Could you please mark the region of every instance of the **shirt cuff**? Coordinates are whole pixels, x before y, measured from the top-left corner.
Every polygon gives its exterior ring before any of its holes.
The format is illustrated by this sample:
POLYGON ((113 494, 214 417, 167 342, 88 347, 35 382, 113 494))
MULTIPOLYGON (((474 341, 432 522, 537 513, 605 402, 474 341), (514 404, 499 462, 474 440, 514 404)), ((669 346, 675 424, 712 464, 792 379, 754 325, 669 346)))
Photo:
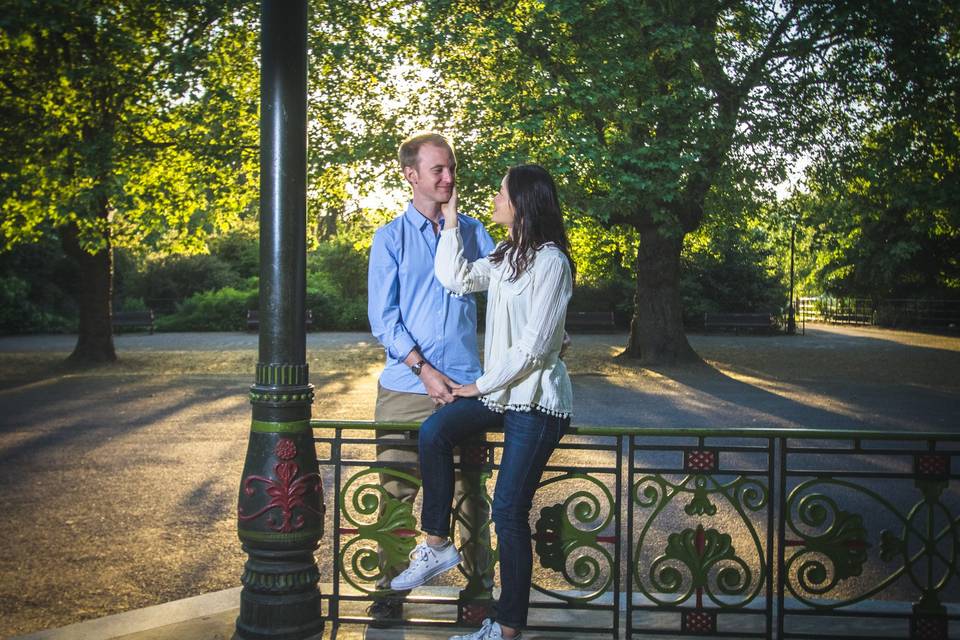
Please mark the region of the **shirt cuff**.
POLYGON ((398 361, 403 362, 408 354, 417 346, 414 340, 405 332, 397 336, 390 348, 391 354, 398 361))
POLYGON ((488 383, 484 379, 485 375, 481 375, 481 377, 476 380, 474 384, 475 384, 480 395, 485 395, 489 393, 491 389, 488 389, 486 385, 488 383))

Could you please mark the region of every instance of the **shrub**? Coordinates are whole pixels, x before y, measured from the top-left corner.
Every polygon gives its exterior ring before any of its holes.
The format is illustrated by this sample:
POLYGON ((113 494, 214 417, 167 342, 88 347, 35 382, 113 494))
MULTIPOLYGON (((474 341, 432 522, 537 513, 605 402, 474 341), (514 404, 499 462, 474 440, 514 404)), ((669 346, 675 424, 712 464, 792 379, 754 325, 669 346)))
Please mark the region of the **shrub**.
POLYGON ((353 245, 343 241, 333 240, 319 245, 317 250, 308 255, 307 265, 308 277, 312 275, 323 274, 325 281, 341 294, 366 298, 367 288, 367 272, 368 258, 366 253, 356 250, 353 245))
POLYGON ((257 290, 238 290, 231 287, 227 287, 216 291, 203 292, 195 294, 179 305, 175 314, 159 317, 155 324, 158 331, 241 331, 246 329, 246 315, 248 309, 257 309, 258 295, 257 290))
POLYGON ((356 295, 343 291, 333 282, 330 273, 314 272, 308 274, 306 306, 313 314, 313 330, 368 330, 366 307, 366 278, 364 274, 362 295, 356 295))
POLYGON ((214 239, 210 243, 211 254, 228 266, 232 272, 242 279, 259 276, 259 243, 257 237, 241 231, 235 231, 214 239))
POLYGON ((714 312, 763 312, 780 313, 787 302, 788 295, 780 275, 776 270, 768 266, 771 260, 770 249, 746 239, 734 238, 714 238, 711 246, 687 247, 681 257, 680 292, 683 306, 684 324, 689 327, 703 327, 703 313, 714 312))
POLYGON ((63 332, 75 330, 77 326, 75 320, 64 315, 43 310, 30 300, 30 285, 26 280, 14 275, 0 276, 0 333, 6 334, 36 332, 63 332))
POLYGON ((145 299, 158 313, 169 313, 181 302, 197 293, 242 286, 243 278, 232 270, 229 264, 214 255, 200 255, 187 256, 170 256, 150 263, 135 286, 127 291, 128 295, 145 299))

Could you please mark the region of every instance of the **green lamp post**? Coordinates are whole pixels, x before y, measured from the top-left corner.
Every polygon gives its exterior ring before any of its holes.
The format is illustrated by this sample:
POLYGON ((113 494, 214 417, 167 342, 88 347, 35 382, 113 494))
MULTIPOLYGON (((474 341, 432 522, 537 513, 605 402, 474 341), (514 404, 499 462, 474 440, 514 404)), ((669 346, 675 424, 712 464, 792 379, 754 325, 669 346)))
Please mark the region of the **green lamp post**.
POLYGON ((323 492, 310 425, 313 389, 308 380, 305 337, 306 199, 306 141, 307 13, 306 0, 263 0, 261 9, 260 240, 259 357, 251 393, 252 417, 248 448, 239 492, 238 534, 248 558, 242 577, 241 608, 236 624, 237 636, 245 640, 299 640, 323 633, 318 569, 313 554, 323 533, 323 492))

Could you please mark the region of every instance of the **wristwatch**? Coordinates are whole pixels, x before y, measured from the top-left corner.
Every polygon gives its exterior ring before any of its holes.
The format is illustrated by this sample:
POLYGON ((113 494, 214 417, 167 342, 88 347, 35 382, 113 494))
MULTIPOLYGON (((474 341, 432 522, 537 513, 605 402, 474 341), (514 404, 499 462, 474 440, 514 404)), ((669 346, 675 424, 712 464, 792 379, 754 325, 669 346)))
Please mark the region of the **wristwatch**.
POLYGON ((418 377, 421 375, 423 365, 427 362, 421 358, 418 362, 410 366, 411 371, 418 377))

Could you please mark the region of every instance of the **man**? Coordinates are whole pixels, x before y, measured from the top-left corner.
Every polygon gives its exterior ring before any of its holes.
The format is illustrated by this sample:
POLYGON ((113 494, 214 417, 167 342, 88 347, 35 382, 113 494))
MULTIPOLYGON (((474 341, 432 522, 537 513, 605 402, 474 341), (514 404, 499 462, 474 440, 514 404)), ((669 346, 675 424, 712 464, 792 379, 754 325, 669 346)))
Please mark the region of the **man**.
MULTIPOLYGON (((444 222, 440 206, 450 200, 455 183, 456 159, 451 144, 437 133, 420 133, 402 142, 398 152, 402 173, 412 189, 412 198, 403 214, 376 231, 371 249, 368 276, 368 315, 372 332, 386 350, 386 363, 379 380, 375 416, 376 422, 423 422, 438 406, 454 401, 451 386, 475 380, 482 374, 477 343, 476 301, 473 295, 457 296, 446 291, 434 277, 434 256, 444 222)), ((464 511, 475 519, 478 535, 473 541, 465 527, 459 528, 467 575, 481 575, 484 588, 492 588, 493 568, 489 553, 489 507, 484 500, 468 500, 463 503, 464 511)), ((416 433, 377 431, 377 457, 380 462, 404 463, 403 472, 417 475, 418 453, 409 443, 416 433), (405 446, 390 442, 399 439, 405 446)), ((458 218, 467 258, 474 261, 488 254, 495 244, 480 222, 462 215, 458 218)), ((377 599, 369 610, 375 624, 384 626, 401 621, 403 592, 377 599)), ((394 475, 383 473, 380 480, 387 494, 412 505, 420 487, 394 475)), ((390 580, 405 567, 405 557, 399 566, 387 566, 381 552, 381 575, 376 584, 379 590, 389 590, 390 580)), ((458 479, 457 492, 462 495, 464 489, 458 479)))

